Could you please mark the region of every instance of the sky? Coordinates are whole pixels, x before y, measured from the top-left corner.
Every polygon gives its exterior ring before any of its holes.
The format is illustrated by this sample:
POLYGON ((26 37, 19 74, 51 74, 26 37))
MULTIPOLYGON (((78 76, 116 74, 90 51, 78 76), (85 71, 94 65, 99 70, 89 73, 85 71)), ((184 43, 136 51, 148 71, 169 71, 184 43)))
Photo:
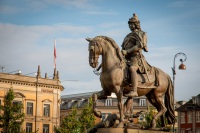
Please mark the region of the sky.
POLYGON ((185 62, 186 70, 179 70, 180 60, 186 57, 180 54, 175 60, 175 68, 176 72, 175 79, 175 99, 179 101, 183 100, 187 101, 200 93, 199 81, 200 77, 200 72, 199 68, 200 64, 200 44, 200 0, 169 0, 165 1, 157 0, 152 1, 146 0, 56 0, 0 0, 0 68, 5 67, 2 71, 8 73, 17 70, 21 70, 23 75, 36 72, 39 64, 43 78, 46 72, 50 78, 53 74, 54 66, 54 57, 53 53, 54 47, 54 37, 56 40, 56 50, 57 54, 56 63, 60 76, 60 80, 65 89, 61 93, 61 95, 67 95, 102 90, 98 76, 93 73, 93 68, 89 67, 88 55, 88 42, 84 39, 88 37, 92 38, 96 36, 102 35, 110 37, 116 41, 120 48, 124 38, 130 31, 128 27, 128 19, 132 17, 134 12, 138 15, 141 25, 142 30, 147 32, 149 53, 143 52, 147 61, 153 66, 160 68, 172 77, 172 69, 175 55, 180 52, 185 54, 187 58, 185 62))

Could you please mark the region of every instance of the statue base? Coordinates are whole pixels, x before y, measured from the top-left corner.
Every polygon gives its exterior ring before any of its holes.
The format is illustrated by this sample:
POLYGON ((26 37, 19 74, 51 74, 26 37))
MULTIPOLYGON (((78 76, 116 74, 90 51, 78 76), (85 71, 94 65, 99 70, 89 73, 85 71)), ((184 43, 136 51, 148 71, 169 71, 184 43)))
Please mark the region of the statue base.
POLYGON ((134 129, 119 128, 99 128, 97 131, 97 133, 167 133, 163 131, 149 130, 134 129))

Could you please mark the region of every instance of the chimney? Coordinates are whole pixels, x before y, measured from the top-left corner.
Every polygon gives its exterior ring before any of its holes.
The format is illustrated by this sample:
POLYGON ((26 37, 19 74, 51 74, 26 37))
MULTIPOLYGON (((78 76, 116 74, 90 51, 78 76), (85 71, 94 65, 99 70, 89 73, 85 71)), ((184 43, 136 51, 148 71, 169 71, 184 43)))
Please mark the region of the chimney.
POLYGON ((57 78, 59 81, 59 71, 57 71, 57 78))
POLYGON ((45 75, 45 79, 49 78, 48 77, 46 72, 45 75))
POLYGON ((38 65, 37 77, 40 78, 41 78, 40 65, 38 65))

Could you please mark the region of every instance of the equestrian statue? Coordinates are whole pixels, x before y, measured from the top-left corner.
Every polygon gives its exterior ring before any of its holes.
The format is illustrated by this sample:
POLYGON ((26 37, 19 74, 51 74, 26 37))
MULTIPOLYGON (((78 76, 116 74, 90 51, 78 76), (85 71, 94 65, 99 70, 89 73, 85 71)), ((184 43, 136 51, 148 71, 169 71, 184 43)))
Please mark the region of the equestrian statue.
MULTIPOLYGON (((124 118, 127 113, 132 113, 132 101, 131 103, 133 97, 146 96, 148 100, 158 111, 153 118, 151 124, 151 129, 156 128, 156 122, 160 116, 163 128, 165 125, 164 117, 166 118, 169 124, 174 124, 175 120, 174 109, 174 97, 173 93, 174 89, 170 76, 164 72, 160 69, 150 65, 145 59, 144 54, 143 56, 142 51, 148 52, 147 43, 147 36, 146 32, 142 31, 140 26, 140 22, 136 14, 133 14, 133 17, 130 18, 128 22, 131 32, 124 39, 122 46, 122 51, 118 46, 114 40, 106 36, 97 36, 94 38, 85 38, 89 43, 89 63, 91 67, 98 70, 101 69, 100 79, 102 90, 96 94, 93 93, 94 105, 97 99, 105 99, 113 93, 115 93, 118 101, 119 117, 119 123, 116 127, 124 127, 124 118), (98 62, 99 56, 102 56, 102 63, 98 68, 98 62), (124 105, 122 100, 123 96, 128 97, 124 105)), ((96 116, 100 117, 101 113, 94 107, 94 112, 96 116)))

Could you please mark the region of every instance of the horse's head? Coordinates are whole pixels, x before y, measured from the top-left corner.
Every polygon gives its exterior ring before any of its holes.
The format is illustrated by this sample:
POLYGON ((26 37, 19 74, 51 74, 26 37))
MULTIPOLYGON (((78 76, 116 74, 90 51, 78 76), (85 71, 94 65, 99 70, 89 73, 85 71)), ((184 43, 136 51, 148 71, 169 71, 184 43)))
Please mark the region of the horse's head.
POLYGON ((89 48, 88 46, 89 54, 89 63, 92 68, 96 68, 98 65, 99 54, 100 56, 102 53, 102 48, 100 42, 101 41, 97 38, 86 38, 86 39, 89 43, 89 48))

